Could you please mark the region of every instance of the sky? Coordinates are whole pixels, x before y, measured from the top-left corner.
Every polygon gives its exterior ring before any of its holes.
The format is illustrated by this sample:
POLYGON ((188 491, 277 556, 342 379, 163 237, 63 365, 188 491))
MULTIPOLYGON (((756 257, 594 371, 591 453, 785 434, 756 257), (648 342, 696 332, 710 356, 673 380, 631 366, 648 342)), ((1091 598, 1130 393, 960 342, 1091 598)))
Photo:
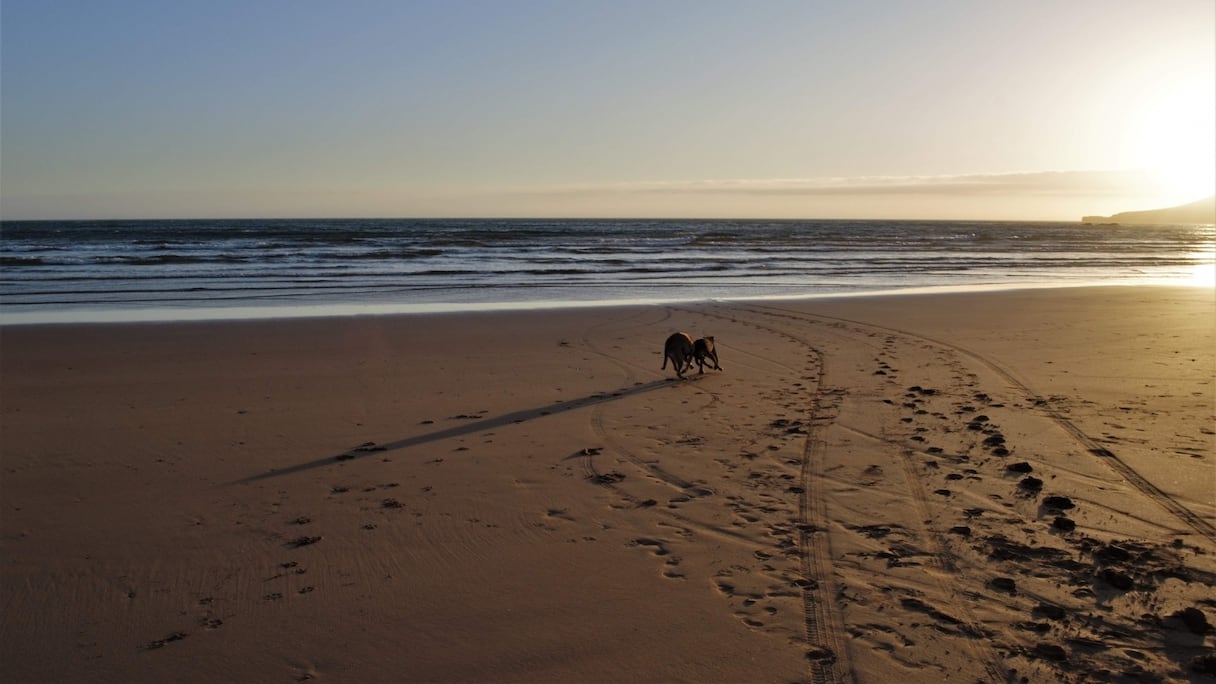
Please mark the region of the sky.
POLYGON ((887 0, 603 0, 280 0, 0 0, 0 218, 484 217, 893 218, 1060 220, 1180 204, 1216 193, 1216 3, 1211 0, 887 0))

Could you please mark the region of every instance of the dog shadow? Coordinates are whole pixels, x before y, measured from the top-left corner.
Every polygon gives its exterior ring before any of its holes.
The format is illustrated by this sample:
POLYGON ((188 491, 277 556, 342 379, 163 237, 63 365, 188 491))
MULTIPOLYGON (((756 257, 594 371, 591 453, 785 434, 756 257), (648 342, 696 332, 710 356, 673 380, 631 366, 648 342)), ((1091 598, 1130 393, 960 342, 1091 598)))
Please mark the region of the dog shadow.
POLYGON ((296 474, 310 470, 439 441, 494 429, 509 425, 520 424, 548 416, 619 400, 653 391, 671 384, 674 380, 666 378, 607 392, 599 392, 586 396, 540 407, 526 409, 491 417, 481 418, 455 426, 386 443, 367 443, 337 454, 282 468, 278 468, 232 482, 228 484, 246 484, 296 474))

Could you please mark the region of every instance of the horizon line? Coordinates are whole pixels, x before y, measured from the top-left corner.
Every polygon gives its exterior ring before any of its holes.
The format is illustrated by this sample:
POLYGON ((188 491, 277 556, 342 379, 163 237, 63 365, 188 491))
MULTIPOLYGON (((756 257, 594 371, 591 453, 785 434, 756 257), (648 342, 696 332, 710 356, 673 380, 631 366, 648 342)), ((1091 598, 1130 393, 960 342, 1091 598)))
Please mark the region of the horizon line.
POLYGON ((874 221, 925 222, 1048 223, 1082 223, 1082 219, 1054 219, 934 218, 844 217, 815 216, 799 217, 695 217, 623 216, 619 217, 601 216, 357 216, 280 216, 266 215, 262 216, 192 216, 169 217, 165 216, 74 218, 0 218, 0 223, 160 221, 307 221, 311 220, 334 221, 582 221, 649 221, 672 222, 703 221, 719 222, 734 221, 758 221, 781 222, 815 221, 864 222, 874 221))

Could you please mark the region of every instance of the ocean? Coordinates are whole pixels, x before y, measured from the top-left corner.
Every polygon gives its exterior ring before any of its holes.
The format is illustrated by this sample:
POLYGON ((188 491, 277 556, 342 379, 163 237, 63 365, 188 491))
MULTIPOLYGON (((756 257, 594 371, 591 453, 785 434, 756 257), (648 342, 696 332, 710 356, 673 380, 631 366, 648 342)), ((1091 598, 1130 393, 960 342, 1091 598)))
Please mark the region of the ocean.
POLYGON ((835 296, 913 291, 969 290, 1102 284, 1168 284, 1213 286, 1216 227, 1187 225, 1139 226, 1085 225, 1081 223, 835 220, 290 220, 0 221, 0 323, 139 321, 427 312, 606 304, 835 296))

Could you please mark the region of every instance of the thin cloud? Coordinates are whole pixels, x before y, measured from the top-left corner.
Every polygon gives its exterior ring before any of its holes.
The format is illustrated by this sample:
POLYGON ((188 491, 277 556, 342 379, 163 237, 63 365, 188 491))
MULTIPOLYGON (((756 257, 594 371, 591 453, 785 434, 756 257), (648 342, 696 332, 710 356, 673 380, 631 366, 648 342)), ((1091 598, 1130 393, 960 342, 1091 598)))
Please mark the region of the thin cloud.
POLYGON ((921 176, 871 176, 792 179, 746 179, 654 182, 592 185, 573 185, 525 189, 522 194, 570 195, 695 194, 761 196, 879 196, 902 195, 951 196, 1032 195, 1077 196, 1122 196, 1143 191, 1148 177, 1141 171, 1055 171, 1050 172, 921 176))

